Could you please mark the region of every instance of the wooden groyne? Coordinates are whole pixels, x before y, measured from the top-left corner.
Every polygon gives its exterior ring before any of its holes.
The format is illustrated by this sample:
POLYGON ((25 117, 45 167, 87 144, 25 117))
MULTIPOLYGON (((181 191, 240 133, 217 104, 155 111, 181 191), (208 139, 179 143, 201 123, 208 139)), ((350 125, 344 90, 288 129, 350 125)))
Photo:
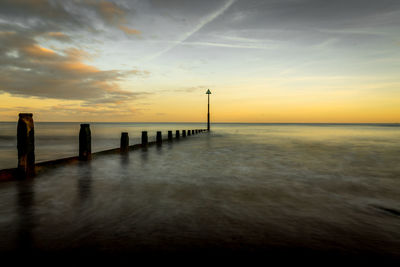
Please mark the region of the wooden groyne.
POLYGON ((143 149, 155 145, 161 146, 163 142, 172 142, 183 138, 208 131, 205 129, 183 130, 176 130, 174 138, 172 130, 168 131, 167 139, 163 139, 161 130, 156 132, 156 141, 148 141, 148 131, 142 131, 140 144, 129 145, 129 136, 127 132, 121 132, 120 147, 93 153, 91 151, 91 135, 90 124, 81 124, 79 134, 79 155, 71 157, 64 158, 37 163, 35 161, 35 145, 34 130, 33 113, 20 113, 18 122, 17 131, 18 164, 16 168, 12 168, 0 170, 0 181, 7 181, 19 179, 30 178, 48 169, 54 168, 58 166, 75 163, 89 161, 101 155, 114 154, 124 154, 134 150, 143 149))

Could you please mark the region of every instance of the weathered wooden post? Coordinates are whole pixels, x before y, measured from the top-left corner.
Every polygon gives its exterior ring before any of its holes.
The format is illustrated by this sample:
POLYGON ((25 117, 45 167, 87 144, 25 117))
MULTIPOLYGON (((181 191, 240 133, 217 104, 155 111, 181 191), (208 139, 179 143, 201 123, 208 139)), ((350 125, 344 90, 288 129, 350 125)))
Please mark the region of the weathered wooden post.
POLYGON ((186 137, 186 130, 182 130, 182 137, 186 137))
POLYGON ((162 144, 162 132, 161 131, 157 131, 156 139, 156 143, 158 144, 162 144))
POLYGON ((121 133, 120 148, 120 152, 123 153, 127 153, 129 150, 129 137, 127 132, 123 132, 121 133))
POLYGON ((179 139, 180 137, 180 131, 178 130, 176 130, 176 139, 179 139))
POLYGON ((20 113, 17 128, 17 139, 18 161, 18 169, 22 174, 27 176, 34 175, 35 171, 35 157, 34 134, 34 130, 33 113, 20 113))
POLYGON ((142 142, 142 146, 147 146, 148 144, 148 138, 147 131, 142 131, 142 140, 141 138, 142 142))
POLYGON ((91 137, 90 124, 82 124, 80 125, 79 142, 79 160, 90 160, 91 158, 91 137))
POLYGON ((187 135, 190 136, 191 134, 191 130, 187 130, 187 135))
POLYGON ((192 129, 192 135, 196 134, 195 133, 194 129, 193 131, 192 129))
POLYGON ((174 140, 173 139, 172 131, 168 131, 168 140, 170 141, 174 140))

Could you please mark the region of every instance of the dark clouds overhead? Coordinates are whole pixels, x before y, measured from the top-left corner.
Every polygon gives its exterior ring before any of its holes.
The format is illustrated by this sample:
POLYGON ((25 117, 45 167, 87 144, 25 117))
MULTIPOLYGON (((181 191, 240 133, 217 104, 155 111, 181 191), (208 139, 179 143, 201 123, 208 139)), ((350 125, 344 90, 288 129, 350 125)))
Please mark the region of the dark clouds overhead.
POLYGON ((89 53, 77 45, 71 37, 76 33, 87 33, 100 31, 99 25, 106 25, 129 34, 139 34, 140 32, 125 25, 125 11, 115 3, 103 1, 69 1, 21 0, 1 1, 0 16, 0 74, 0 91, 15 95, 32 96, 44 98, 51 98, 84 100, 87 104, 94 103, 122 103, 133 99, 145 93, 122 90, 118 83, 127 77, 138 75, 148 75, 147 71, 129 70, 110 70, 104 71, 84 62, 89 58, 89 53), (49 41, 57 41, 63 47, 56 49, 46 48, 41 45, 40 40, 49 41))

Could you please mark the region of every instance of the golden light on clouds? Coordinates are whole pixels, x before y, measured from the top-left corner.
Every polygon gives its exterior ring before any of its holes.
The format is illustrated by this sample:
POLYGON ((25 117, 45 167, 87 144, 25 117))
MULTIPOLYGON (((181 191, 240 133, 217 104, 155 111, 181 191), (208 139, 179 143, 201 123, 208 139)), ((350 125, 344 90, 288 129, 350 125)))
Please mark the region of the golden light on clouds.
POLYGON ((120 25, 119 28, 127 34, 132 35, 136 35, 142 33, 139 30, 133 29, 130 28, 122 25, 120 25))
POLYGON ((0 13, 0 103, 0 120, 14 120, 18 112, 33 112, 42 121, 193 121, 200 122, 206 119, 206 89, 211 89, 212 118, 213 122, 400 122, 400 83, 398 79, 400 53, 398 49, 398 18, 388 11, 400 10, 399 4, 384 5, 377 2, 357 7, 323 6, 315 7, 320 17, 310 16, 310 9, 297 9, 297 3, 283 1, 276 6, 256 0, 253 6, 244 1, 198 1, 187 4, 157 0, 147 1, 43 1, 2 1, 0 13), (341 20, 331 14, 341 14, 341 20))

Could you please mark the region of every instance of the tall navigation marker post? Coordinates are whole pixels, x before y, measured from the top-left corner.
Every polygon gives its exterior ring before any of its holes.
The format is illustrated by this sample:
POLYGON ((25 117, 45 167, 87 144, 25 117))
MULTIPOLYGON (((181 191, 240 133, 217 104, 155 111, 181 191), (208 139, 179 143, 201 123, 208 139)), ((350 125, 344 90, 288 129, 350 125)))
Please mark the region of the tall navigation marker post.
POLYGON ((210 131, 210 97, 211 91, 208 89, 206 93, 208 96, 208 106, 207 121, 207 130, 210 131))

